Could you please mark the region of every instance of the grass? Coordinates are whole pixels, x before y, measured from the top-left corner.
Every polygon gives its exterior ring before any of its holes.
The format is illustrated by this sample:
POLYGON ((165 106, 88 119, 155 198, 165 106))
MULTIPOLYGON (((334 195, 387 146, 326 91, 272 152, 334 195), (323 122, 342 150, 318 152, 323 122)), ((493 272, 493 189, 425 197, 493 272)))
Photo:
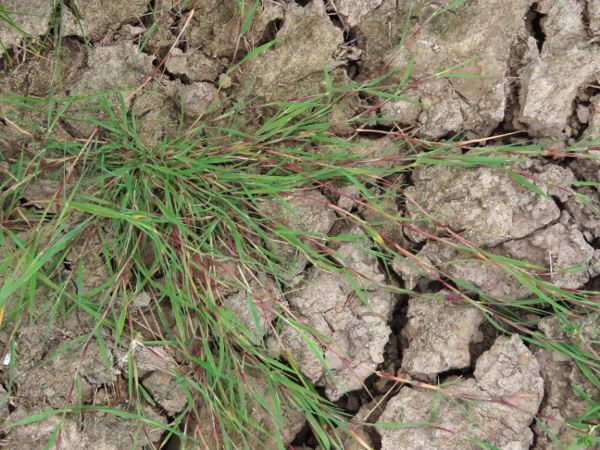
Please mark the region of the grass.
MULTIPOLYGON (((14 378, 18 363, 20 331, 26 325, 43 324, 46 336, 75 317, 86 325, 87 332, 47 357, 57 361, 74 351, 73 364, 79 366, 95 351, 109 373, 115 369, 118 354, 123 368, 118 395, 127 399, 129 408, 84 403, 79 372, 74 373, 63 405, 5 425, 6 430, 55 417, 59 418, 47 447, 60 443, 66 418, 96 411, 139 422, 136 440, 143 444, 153 429, 163 431, 162 443, 175 435, 184 447, 283 448, 290 444, 282 431, 284 410, 298 410, 323 448, 341 448, 349 437, 361 441, 358 431, 364 424, 353 421, 313 387, 289 352, 284 358, 267 345, 265 334, 277 337, 283 327, 294 328, 325 365, 320 346, 335 348, 335 343, 300 321, 288 307, 284 296, 297 289, 302 259, 324 271, 346 274, 364 303, 370 300, 366 285, 374 283, 356 270, 340 250, 350 245, 377 257, 384 268, 397 257, 430 274, 462 300, 478 308, 503 333, 519 332, 525 340, 569 356, 596 387, 600 387, 597 375, 600 364, 593 335, 581 331, 581 319, 595 314, 598 292, 563 289, 545 280, 543 268, 490 253, 469 243, 426 213, 422 218, 448 237, 428 236, 460 250, 463 260, 494 265, 508 271, 532 292, 528 300, 509 302, 478 290, 479 301, 459 293, 477 288, 423 262, 380 230, 385 221, 420 232, 417 222, 388 213, 384 201, 401 197, 411 203, 397 177, 421 165, 442 164, 473 170, 482 167, 500 171, 539 194, 543 181, 510 169, 515 155, 525 160, 547 154, 542 146, 472 147, 458 137, 445 143, 426 142, 398 131, 384 132, 397 140, 388 153, 375 159, 356 153, 352 137, 371 128, 366 114, 342 123, 331 122, 332 112, 359 98, 370 97, 375 112, 384 101, 401 99, 410 75, 410 63, 399 86, 384 86, 388 72, 368 82, 336 87, 324 71, 328 91, 264 105, 253 104, 244 94, 211 104, 203 115, 154 147, 148 147, 139 133, 140 120, 128 110, 126 94, 102 92, 87 96, 59 97, 57 87, 47 99, 3 94, 2 104, 44 117, 45 127, 18 114, 3 115, 9 131, 27 133, 30 147, 13 152, 2 168, 0 255, 0 329, 7 338, 5 354, 10 356, 6 399, 17 394, 14 378), (165 425, 151 416, 144 405, 156 405, 152 394, 143 386, 142 353, 149 352, 172 373, 173 389, 184 394, 188 405, 165 425), (323 235, 290 223, 303 222, 294 209, 294 199, 305 198, 335 212, 340 222, 360 227, 364 234, 323 235), (333 196, 344 195, 335 186, 340 182, 353 185, 361 197, 352 199, 356 207, 376 211, 384 220, 373 223, 314 194, 315 187, 333 196), (559 317, 566 336, 554 340, 524 322, 523 315, 530 312, 559 317), (86 140, 61 137, 53 128, 63 121, 83 122, 93 130, 86 140), (251 133, 239 127, 240 114, 259 107, 266 113, 262 125, 251 133), (252 324, 245 324, 228 303, 235 292, 246 297, 252 324), (134 310, 147 293, 157 326, 151 327, 134 310), (28 200, 29 190, 41 183, 49 186, 45 199, 28 200), (256 422, 255 409, 261 409, 273 423, 256 422), (395 167, 386 170, 372 163, 392 159, 395 167), (456 149, 476 149, 478 154, 455 155, 456 149), (270 215, 274 203, 282 214, 270 215)), ((582 417, 568 420, 583 446, 596 442, 597 403, 579 388, 590 408, 582 417)), ((237 45, 249 27, 258 5, 239 2, 241 17, 237 45)), ((381 285, 397 294, 419 298, 419 291, 399 287, 388 281, 381 285)), ((581 142, 561 154, 591 159, 585 152, 589 145, 581 142)), ((270 47, 271 42, 252 50, 227 72, 232 75, 242 63, 270 47)), ((395 380, 445 394, 444 388, 391 377, 395 380)), ((573 192, 592 209, 597 207, 591 199, 573 192)))

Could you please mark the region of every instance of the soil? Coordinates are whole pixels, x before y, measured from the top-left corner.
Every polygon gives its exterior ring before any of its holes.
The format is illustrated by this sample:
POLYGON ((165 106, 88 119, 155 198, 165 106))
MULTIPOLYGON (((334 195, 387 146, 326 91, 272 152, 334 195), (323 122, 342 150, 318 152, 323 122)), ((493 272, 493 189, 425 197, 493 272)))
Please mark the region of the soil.
MULTIPOLYGON (((211 102, 248 89, 257 104, 325 91, 324 67, 335 86, 370 80, 385 65, 401 68, 384 81, 390 85, 400 82, 411 55, 416 55, 405 97, 412 101, 388 101, 378 114, 394 121, 380 121, 373 130, 410 130, 418 139, 446 141, 462 130, 461 139, 497 146, 527 141, 531 144, 553 142, 546 148, 559 151, 600 136, 597 78, 600 73, 600 9, 598 2, 578 0, 469 0, 434 18, 413 38, 410 34, 437 10, 440 2, 380 0, 263 0, 240 48, 235 50, 241 17, 235 1, 205 0, 178 13, 175 0, 154 0, 153 9, 165 11, 152 33, 147 0, 77 0, 54 11, 47 0, 3 1, 19 28, 37 38, 58 24, 48 18, 62 16, 61 54, 50 44, 42 53, 44 58, 30 57, 14 27, 0 22, 0 36, 8 52, 0 61, 5 70, 0 75, 1 95, 48 97, 53 59, 60 59, 60 87, 52 93, 57 99, 103 91, 133 91, 170 51, 169 58, 145 90, 126 102, 137 118, 144 145, 153 146, 178 132, 178 125, 189 126, 211 102), (277 44, 247 61, 227 79, 226 70, 256 47, 278 37, 277 44), (472 77, 435 77, 443 70, 472 59, 455 71, 472 77), (170 48, 189 17, 189 29, 176 47, 170 48), (403 50, 399 50, 406 24, 409 38, 403 50)), ((393 282, 422 293, 424 298, 408 299, 372 285, 363 286, 370 296, 370 308, 351 295, 354 289, 343 274, 324 273, 301 260, 298 271, 308 282, 284 300, 304 323, 333 340, 347 352, 354 366, 331 350, 322 351, 332 370, 324 370, 320 360, 294 330, 283 327, 279 339, 266 335, 270 349, 290 351, 308 379, 345 411, 378 423, 428 422, 436 398, 429 393, 374 376, 373 371, 434 384, 463 378, 449 390, 476 398, 510 396, 511 404, 467 405, 460 409, 448 398, 439 401, 436 427, 364 429, 363 440, 380 449, 479 448, 459 436, 470 436, 501 448, 524 449, 561 448, 542 429, 549 426, 564 447, 576 442, 564 421, 582 414, 590 406, 572 391, 574 383, 598 403, 600 394, 573 362, 545 348, 530 347, 516 335, 506 337, 490 326, 479 310, 469 304, 448 302, 453 293, 441 289, 433 276, 437 266, 493 296, 518 301, 531 294, 507 272, 479 262, 465 261, 455 249, 390 223, 381 230, 424 262, 419 271, 405 260, 394 260, 393 273, 382 268, 375 257, 358 252, 345 255, 369 280, 393 282), (533 413, 559 420, 533 421, 533 413)), ((600 220, 577 197, 554 186, 571 181, 599 182, 600 164, 594 160, 548 156, 510 163, 511 170, 555 183, 535 183, 539 191, 528 190, 506 173, 486 168, 465 169, 441 165, 422 166, 407 174, 405 192, 415 202, 389 203, 389 214, 419 219, 422 207, 444 226, 487 251, 552 269, 549 281, 569 289, 595 289, 600 281, 600 220), (561 271, 584 261, 584 271, 561 271)), ((81 398, 98 405, 129 407, 117 384, 127 382, 129 353, 124 354, 107 333, 104 347, 90 344, 81 362, 79 347, 71 345, 95 327, 92 318, 70 316, 62 325, 49 327, 33 320, 20 326, 17 337, 19 359, 11 380, 19 390, 1 405, 2 422, 11 423, 47 410, 65 406, 76 378, 81 398), (65 351, 48 362, 44 357, 66 347, 65 351)), ((146 427, 142 439, 135 420, 89 412, 73 417, 54 416, 5 431, 2 443, 13 449, 44 448, 59 421, 64 419, 60 447, 106 449, 141 447, 146 440, 157 444, 165 437, 160 427, 146 427)), ((144 405, 145 414, 163 425, 188 406, 185 395, 173 387, 177 357, 158 345, 135 349, 137 374, 156 406, 144 405)), ((30 148, 30 137, 7 125, 6 116, 43 124, 46 112, 2 103, 2 161, 10 161, 21 147, 30 148)), ((289 200, 310 231, 327 233, 336 227, 334 213, 323 203, 289 200)), ((87 293, 101 287, 107 275, 96 236, 74 250, 85 259, 87 293)), ((288 411, 285 418, 287 438, 299 449, 314 448, 314 439, 296 411, 288 411)), ((55 125, 55 134, 86 140, 94 126, 77 120, 76 111, 55 125)), ((374 155, 398 151, 391 137, 365 133, 355 139, 374 155)), ((151 298, 141 294, 129 308, 146 325, 147 339, 158 324, 148 312, 151 298)), ((57 187, 50 181, 30 185, 26 202, 43 202, 57 187)), ((244 295, 232 293, 228 300, 241 321, 254 323, 244 295)), ((240 117, 240 131, 251 133, 261 117, 248 111, 240 117)), ((537 328, 560 340, 564 332, 554 320, 543 320, 537 328)), ((363 105, 348 104, 336 112, 344 120, 371 106, 366 98, 363 105)), ((591 186, 576 186, 572 189, 598 202, 600 194, 591 186)), ((340 195, 336 206, 348 211, 356 206, 340 195)), ((0 331, 0 349, 6 349, 11 337, 6 330, 0 331)), ((372 222, 382 219, 366 209, 355 212, 372 222)), ((0 395, 8 385, 8 369, 0 374, 0 395)), ((581 334, 596 335, 592 321, 584 323, 581 334)), ((273 426, 259 410, 256 420, 268 429, 273 426)), ((249 374, 247 382, 261 387, 260 375, 249 374)), ((277 215, 280 204, 263 204, 270 214, 277 215)), ((425 232, 441 236, 441 229, 422 224, 425 232)), ((341 185, 338 190, 353 198, 352 187, 341 185)), ((281 258, 295 258, 281 247, 281 258)), ((317 190, 310 197, 326 199, 317 190)))

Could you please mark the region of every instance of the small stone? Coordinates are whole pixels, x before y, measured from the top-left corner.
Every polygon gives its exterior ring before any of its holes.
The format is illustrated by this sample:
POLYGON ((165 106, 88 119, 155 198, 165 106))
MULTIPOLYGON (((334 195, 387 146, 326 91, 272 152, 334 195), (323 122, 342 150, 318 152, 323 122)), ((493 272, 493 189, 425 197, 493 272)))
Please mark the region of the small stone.
POLYGON ((578 106, 577 104, 576 114, 578 119, 580 123, 588 123, 591 113, 589 107, 579 104, 578 106))
POLYGON ((227 76, 225 75, 227 74, 221 74, 219 77, 219 85, 224 89, 231 87, 232 83, 231 78, 227 76))

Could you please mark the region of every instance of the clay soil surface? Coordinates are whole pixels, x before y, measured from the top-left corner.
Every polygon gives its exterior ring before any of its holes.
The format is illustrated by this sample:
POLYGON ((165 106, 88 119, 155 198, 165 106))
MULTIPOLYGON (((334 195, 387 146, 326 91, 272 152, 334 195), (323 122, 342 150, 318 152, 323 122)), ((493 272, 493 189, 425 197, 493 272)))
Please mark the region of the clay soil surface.
MULTIPOLYGON (((598 205, 600 114, 596 105, 600 94, 600 4, 590 0, 466 0, 445 11, 450 2, 378 0, 263 0, 256 3, 230 0, 93 0, 64 2, 3 0, 0 9, 0 36, 4 50, 0 78, 0 217, 0 277, 3 287, 0 338, 0 423, 5 423, 0 444, 12 449, 56 448, 79 449, 174 448, 220 448, 225 441, 206 399, 189 393, 195 385, 181 381, 202 364, 169 345, 180 337, 178 310, 156 296, 162 274, 153 264, 165 255, 141 245, 135 250, 156 281, 139 291, 140 280, 124 272, 117 277, 104 249, 111 236, 111 213, 69 248, 56 268, 49 256, 34 267, 47 274, 34 291, 16 280, 26 277, 27 258, 18 263, 9 258, 26 248, 37 226, 54 223, 45 206, 87 184, 85 176, 75 185, 82 162, 41 153, 47 136, 63 143, 110 142, 111 130, 97 128, 107 109, 97 108, 100 93, 136 124, 130 143, 153 150, 203 123, 215 123, 245 96, 234 123, 240 145, 247 145, 278 111, 277 102, 322 94, 332 87, 368 83, 395 68, 384 80, 371 86, 388 97, 364 91, 329 115, 330 123, 352 123, 338 134, 398 186, 395 197, 385 197, 377 211, 367 206, 380 187, 380 179, 360 191, 351 182, 318 180, 283 203, 265 200, 256 210, 314 236, 367 236, 365 227, 340 219, 345 213, 373 225, 388 250, 366 251, 343 245, 336 252, 360 276, 365 299, 344 271, 320 270, 308 253, 302 255, 277 240, 271 251, 297 267, 277 302, 279 312, 257 314, 243 289, 224 289, 222 303, 279 362, 300 368, 306 383, 356 421, 382 426, 355 426, 358 439, 347 436, 332 447, 391 449, 480 448, 476 440, 504 450, 566 448, 588 433, 592 448, 597 414, 580 418, 599 401, 596 303, 600 281, 600 221, 598 205), (63 167, 63 179, 30 178, 15 207, 6 200, 28 175, 15 167, 63 167), (284 310, 324 340, 307 345, 296 329, 276 320, 284 310), (432 155, 394 174, 403 157, 420 153, 432 155), (47 293, 63 284, 67 298, 86 298, 76 306, 47 293), (468 163, 492 148, 499 165, 468 163), (580 345, 581 353, 559 352, 562 344, 580 345), (115 293, 120 290, 137 293, 125 300, 115 293), (556 298, 557 291, 572 295, 565 301, 556 298), (36 211, 45 211, 44 220, 34 221, 36 211)), ((256 440, 243 440, 244 432, 231 434, 229 448, 317 448, 318 440, 300 407, 283 402, 279 422, 272 420, 273 404, 253 404, 256 440)), ((270 397, 261 371, 230 367, 254 393, 270 397)), ((68 216, 57 240, 82 226, 91 210, 68 216)), ((134 158, 125 146, 107 164, 115 170, 134 158)), ((264 293, 265 279, 245 273, 250 291, 264 293)), ((237 270, 221 261, 222 279, 237 270)))

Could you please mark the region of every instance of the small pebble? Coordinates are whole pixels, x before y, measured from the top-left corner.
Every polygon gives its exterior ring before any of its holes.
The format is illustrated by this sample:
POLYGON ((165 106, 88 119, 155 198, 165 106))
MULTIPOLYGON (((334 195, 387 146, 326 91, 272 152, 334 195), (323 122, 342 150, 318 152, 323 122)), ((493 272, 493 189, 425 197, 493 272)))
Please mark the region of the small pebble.
POLYGON ((580 123, 588 123, 591 113, 589 107, 579 104, 576 111, 577 117, 580 123))
POLYGON ((219 85, 220 85, 225 89, 229 88, 232 84, 231 78, 225 75, 226 74, 221 74, 219 77, 219 85))

